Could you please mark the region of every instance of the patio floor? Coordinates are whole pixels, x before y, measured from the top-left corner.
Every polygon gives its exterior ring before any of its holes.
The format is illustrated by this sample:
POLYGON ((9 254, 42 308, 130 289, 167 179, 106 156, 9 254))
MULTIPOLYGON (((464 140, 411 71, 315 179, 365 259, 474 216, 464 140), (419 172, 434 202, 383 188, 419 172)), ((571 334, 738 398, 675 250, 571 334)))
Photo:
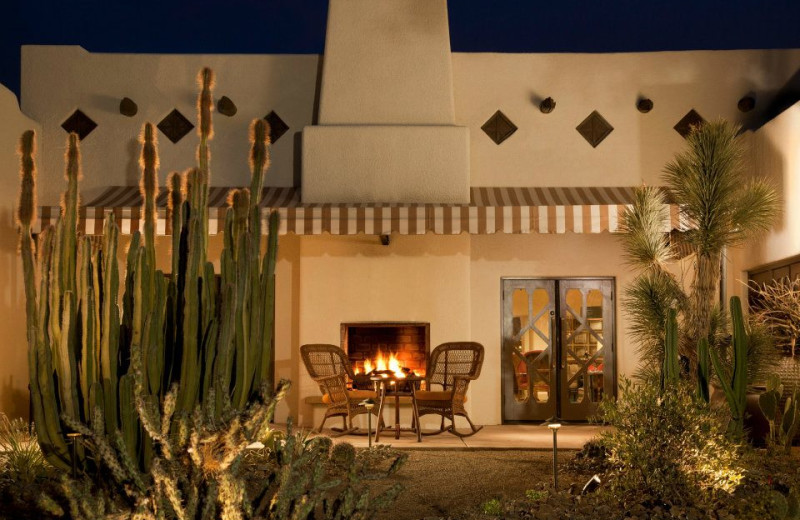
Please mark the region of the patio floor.
MULTIPOLYGON (((489 449, 552 450, 552 432, 543 424, 515 424, 513 425, 488 425, 471 437, 460 438, 448 433, 422 437, 422 442, 417 442, 414 432, 402 432, 398 440, 391 431, 381 432, 380 443, 403 449, 489 449)), ((596 436, 605 428, 601 426, 581 424, 563 424, 558 433, 558 448, 579 450, 587 441, 596 436)), ((344 435, 333 439, 337 442, 348 442, 357 447, 368 447, 368 438, 364 435, 344 435)), ((334 433, 326 428, 322 434, 334 433)))

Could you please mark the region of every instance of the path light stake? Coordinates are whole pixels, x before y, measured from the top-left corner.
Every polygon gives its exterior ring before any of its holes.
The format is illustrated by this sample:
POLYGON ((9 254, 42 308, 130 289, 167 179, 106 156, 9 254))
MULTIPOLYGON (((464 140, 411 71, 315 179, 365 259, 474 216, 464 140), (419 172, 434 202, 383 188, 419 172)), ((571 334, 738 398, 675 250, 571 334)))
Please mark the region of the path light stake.
POLYGON ((367 409, 368 425, 368 430, 367 434, 368 438, 368 447, 371 448, 372 446, 372 439, 371 416, 371 410, 375 407, 375 403, 372 399, 368 398, 360 403, 367 409))
POLYGON ((79 439, 82 435, 79 433, 68 433, 67 436, 70 441, 70 448, 71 470, 71 475, 73 479, 77 477, 77 447, 79 439))
POLYGON ((558 451, 557 444, 557 434, 558 430, 562 425, 559 423, 551 423, 547 426, 553 431, 553 482, 554 488, 557 492, 558 486, 558 476, 557 455, 558 451))

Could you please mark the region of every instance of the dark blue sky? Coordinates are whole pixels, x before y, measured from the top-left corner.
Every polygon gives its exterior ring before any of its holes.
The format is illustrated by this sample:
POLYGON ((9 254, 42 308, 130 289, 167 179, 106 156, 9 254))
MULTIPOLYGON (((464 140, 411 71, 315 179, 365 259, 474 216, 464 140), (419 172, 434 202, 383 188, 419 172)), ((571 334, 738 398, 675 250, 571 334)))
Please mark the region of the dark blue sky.
MULTIPOLYGON (((800 47, 800 0, 515 0, 449 0, 452 50, 468 52, 595 52, 800 47)), ((96 52, 184 53, 322 53, 328 0, 199 0, 122 2, 117 0, 13 0, 0 19, 0 82, 19 94, 20 44, 77 44, 96 52)))

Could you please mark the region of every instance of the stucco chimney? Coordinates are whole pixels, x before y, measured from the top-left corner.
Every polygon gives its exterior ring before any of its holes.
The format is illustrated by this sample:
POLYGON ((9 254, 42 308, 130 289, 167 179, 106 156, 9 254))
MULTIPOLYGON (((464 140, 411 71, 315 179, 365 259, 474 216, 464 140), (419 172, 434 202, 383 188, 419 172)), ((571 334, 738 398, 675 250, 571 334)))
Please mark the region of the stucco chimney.
POLYGON ((318 125, 306 127, 303 132, 302 179, 301 195, 304 203, 359 203, 382 202, 425 203, 469 203, 469 137, 467 128, 455 126, 451 58, 446 0, 330 0, 321 87, 318 125))

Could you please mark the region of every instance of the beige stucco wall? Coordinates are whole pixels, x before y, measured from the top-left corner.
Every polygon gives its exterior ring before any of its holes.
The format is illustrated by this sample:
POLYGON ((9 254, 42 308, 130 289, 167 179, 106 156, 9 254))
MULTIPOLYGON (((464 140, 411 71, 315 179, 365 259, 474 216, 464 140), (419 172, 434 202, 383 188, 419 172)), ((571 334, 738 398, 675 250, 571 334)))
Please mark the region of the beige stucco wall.
MULTIPOLYGON (((295 134, 312 122, 319 55, 174 55, 90 53, 77 46, 22 46, 21 103, 25 114, 41 123, 40 164, 43 178, 54 182, 41 184, 40 197, 43 204, 57 203, 62 172, 66 133, 60 126, 78 107, 99 125, 81 142, 83 157, 83 196, 87 201, 108 185, 136 185, 139 179, 137 138, 145 122, 158 123, 175 108, 196 126, 197 73, 206 65, 216 72, 215 100, 228 95, 239 110, 233 118, 214 113, 215 138, 212 144, 212 186, 241 186, 249 184, 248 154, 249 150, 248 131, 250 122, 274 110, 290 128, 272 148, 272 167, 266 183, 275 186, 293 186, 300 159, 295 156, 295 134), (138 113, 130 118, 119 114, 119 101, 126 96, 138 103, 138 113)), ((194 130, 174 145, 158 131, 162 185, 170 171, 183 170, 194 165, 197 137, 194 130)))
POLYGON ((446 126, 335 126, 307 126, 303 133, 302 203, 441 203, 460 204, 469 203, 469 132, 464 127, 446 126))
POLYGON ((0 347, 0 411, 12 417, 28 417, 28 379, 27 342, 25 332, 25 300, 21 262, 18 252, 18 235, 14 216, 19 186, 19 158, 16 153, 18 140, 25 130, 40 131, 40 125, 21 114, 15 94, 0 86, 0 137, 0 334, 3 338, 0 347))
POLYGON ((706 119, 721 117, 734 121, 747 121, 769 104, 775 92, 789 80, 800 66, 800 50, 738 50, 604 54, 537 54, 453 53, 453 65, 456 123, 470 128, 471 186, 611 186, 657 184, 662 167, 682 145, 683 140, 672 127, 693 107, 706 119), (593 148, 574 130, 593 110, 597 110, 615 129, 597 148, 593 148), (499 108, 519 129, 498 147, 479 128, 499 108), (757 108, 748 115, 737 110, 738 100, 750 92, 757 92, 757 108), (655 107, 647 114, 640 113, 635 107, 638 96, 652 98, 655 107), (538 108, 539 101, 550 96, 557 102, 553 113, 543 115, 538 108))
POLYGON ((800 254, 800 102, 785 111, 751 135, 749 140, 753 172, 766 177, 773 183, 783 200, 783 212, 778 222, 772 231, 746 247, 742 248, 740 270, 748 270, 756 267, 800 254))
MULTIPOLYGON (((551 186, 638 185, 641 181, 656 184, 662 168, 684 142, 672 128, 691 107, 708 119, 720 116, 736 121, 748 121, 769 105, 775 92, 787 83, 800 66, 800 50, 740 50, 607 54, 510 54, 452 53, 452 65, 455 124, 469 129, 471 186, 551 186), (574 129, 595 108, 616 128, 597 148, 592 148, 574 129), (479 127, 499 108, 520 128, 498 147, 479 127), (757 108, 749 114, 741 114, 735 104, 750 91, 757 93, 757 108), (648 114, 640 114, 634 106, 639 95, 652 98, 656 107, 648 114), (558 106, 547 116, 538 110, 538 100, 552 95, 558 106)), ((146 55, 90 53, 78 47, 24 46, 22 60, 22 112, 43 124, 41 165, 45 179, 61 179, 65 133, 59 125, 78 107, 100 124, 83 143, 86 197, 101 186, 137 183, 138 178, 136 137, 144 121, 158 122, 175 107, 194 121, 196 92, 195 75, 202 66, 211 66, 217 74, 216 96, 228 95, 240 108, 232 119, 215 113, 216 136, 212 146, 213 185, 241 185, 247 183, 247 128, 251 119, 275 110, 291 128, 273 147, 273 168, 266 182, 274 186, 294 185, 301 151, 292 134, 312 124, 320 57, 311 55, 146 55), (139 113, 131 119, 118 114, 118 103, 124 95, 139 103, 139 113)), ((159 133, 163 179, 170 170, 185 168, 194 162, 196 136, 187 136, 175 146, 159 133)), ((58 191, 46 185, 41 200, 54 202, 58 191)))

